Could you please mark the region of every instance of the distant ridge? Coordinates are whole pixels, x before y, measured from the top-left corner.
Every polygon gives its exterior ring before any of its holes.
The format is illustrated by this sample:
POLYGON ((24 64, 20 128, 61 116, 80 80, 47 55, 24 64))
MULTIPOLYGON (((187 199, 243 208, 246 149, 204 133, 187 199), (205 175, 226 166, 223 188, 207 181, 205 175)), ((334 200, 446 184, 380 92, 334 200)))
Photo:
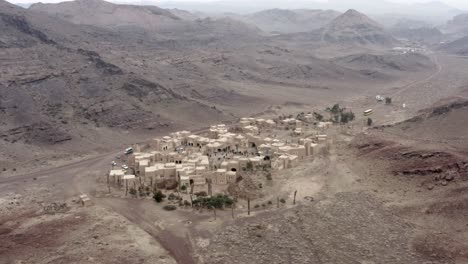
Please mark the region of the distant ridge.
POLYGON ((332 43, 341 44, 377 45, 382 46, 390 46, 398 41, 391 36, 382 26, 365 15, 355 10, 351 9, 330 22, 328 25, 324 27, 322 34, 322 40, 332 43))

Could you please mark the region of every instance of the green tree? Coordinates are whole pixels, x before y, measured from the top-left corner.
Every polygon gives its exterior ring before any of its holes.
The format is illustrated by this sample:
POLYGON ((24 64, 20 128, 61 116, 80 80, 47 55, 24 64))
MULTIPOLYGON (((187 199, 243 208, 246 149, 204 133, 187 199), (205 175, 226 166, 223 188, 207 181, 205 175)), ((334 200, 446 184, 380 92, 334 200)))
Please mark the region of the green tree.
POLYGON ((253 171, 253 163, 250 161, 248 161, 246 165, 246 170, 249 171, 253 171))
POLYGON ((314 112, 313 114, 316 120, 321 121, 323 120, 324 116, 318 113, 314 112))
POLYGON ((341 109, 339 104, 335 104, 330 110, 330 112, 334 114, 338 114, 342 109, 341 109))
POLYGON ((157 203, 161 203, 162 202, 165 197, 166 199, 166 195, 164 195, 160 190, 158 191, 155 193, 154 192, 153 198, 157 203))
POLYGON ((341 115, 341 117, 340 122, 344 124, 345 124, 354 120, 355 118, 355 114, 351 111, 347 111, 349 112, 343 112, 341 115))

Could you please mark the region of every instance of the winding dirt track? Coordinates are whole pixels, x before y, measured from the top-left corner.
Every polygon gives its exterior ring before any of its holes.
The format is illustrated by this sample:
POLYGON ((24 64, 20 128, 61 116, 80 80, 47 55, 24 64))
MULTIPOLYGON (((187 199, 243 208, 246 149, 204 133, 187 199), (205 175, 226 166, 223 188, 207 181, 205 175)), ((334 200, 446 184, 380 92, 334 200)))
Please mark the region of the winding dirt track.
POLYGON ((430 81, 442 72, 443 68, 441 64, 439 62, 438 58, 436 54, 431 55, 431 59, 436 66, 436 70, 429 76, 421 80, 418 80, 410 83, 404 86, 399 89, 395 93, 391 94, 391 97, 395 97, 407 91, 430 81))

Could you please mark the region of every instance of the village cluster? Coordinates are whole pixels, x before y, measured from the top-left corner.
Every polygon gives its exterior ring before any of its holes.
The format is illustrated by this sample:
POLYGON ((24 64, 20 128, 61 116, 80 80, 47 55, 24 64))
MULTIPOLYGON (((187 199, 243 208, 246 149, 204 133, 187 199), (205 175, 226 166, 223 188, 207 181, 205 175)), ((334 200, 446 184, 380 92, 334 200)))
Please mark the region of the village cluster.
POLYGON ((231 183, 235 183, 242 172, 268 169, 275 170, 282 170, 295 167, 302 161, 312 159, 319 148, 327 146, 327 135, 322 133, 332 123, 326 122, 313 123, 314 117, 310 114, 306 114, 300 120, 293 118, 279 119, 275 121, 271 119, 249 118, 242 118, 237 124, 231 125, 220 124, 211 126, 208 130, 198 134, 194 134, 188 131, 175 132, 161 138, 155 138, 143 152, 138 146, 129 158, 129 168, 121 169, 112 169, 109 174, 111 180, 115 182, 125 182, 127 186, 144 183, 148 186, 167 180, 175 180, 179 186, 184 186, 194 192, 203 192, 211 193, 211 186, 217 186, 219 190, 225 188, 231 183))

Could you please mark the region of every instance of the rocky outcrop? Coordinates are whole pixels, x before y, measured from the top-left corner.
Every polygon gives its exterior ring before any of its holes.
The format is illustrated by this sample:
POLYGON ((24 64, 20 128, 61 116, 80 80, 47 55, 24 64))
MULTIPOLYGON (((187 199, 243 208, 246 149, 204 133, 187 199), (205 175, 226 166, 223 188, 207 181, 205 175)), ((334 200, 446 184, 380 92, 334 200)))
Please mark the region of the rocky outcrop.
POLYGON ((27 125, 14 128, 8 130, 0 133, 0 138, 8 142, 12 143, 21 142, 29 144, 34 143, 39 144, 43 144, 52 145, 61 143, 72 139, 71 135, 67 132, 58 127, 48 123, 44 122, 38 122, 30 125, 27 125))
MULTIPOLYGON (((53 40, 49 39, 49 38, 46 34, 39 30, 33 28, 26 19, 25 17, 18 15, 2 13, 0 13, 0 19, 8 26, 10 26, 21 32, 31 36, 46 44, 56 44, 53 40)), ((19 43, 17 44, 20 46, 23 44, 19 43)))

